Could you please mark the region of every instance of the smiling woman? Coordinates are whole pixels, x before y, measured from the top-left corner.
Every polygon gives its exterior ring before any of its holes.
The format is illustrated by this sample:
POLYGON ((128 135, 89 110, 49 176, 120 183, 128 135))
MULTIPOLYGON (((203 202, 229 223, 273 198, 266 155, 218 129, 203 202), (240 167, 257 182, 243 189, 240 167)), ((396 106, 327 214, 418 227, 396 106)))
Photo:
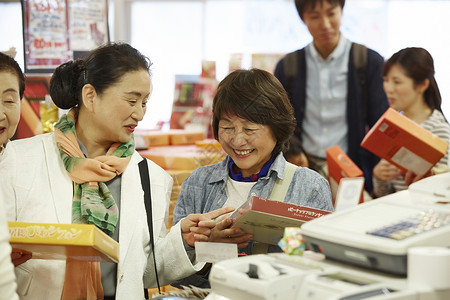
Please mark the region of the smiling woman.
POLYGON ((17 62, 12 58, 0 52, 0 155, 7 142, 11 139, 15 132, 20 118, 20 101, 23 97, 25 86, 25 81, 24 76, 17 62))
MULTIPOLYGON (((0 163, 2 159, 3 148, 15 132, 20 116, 20 100, 22 99, 25 87, 25 83, 24 76, 17 62, 12 58, 0 52, 0 163)), ((9 236, 4 207, 3 203, 6 199, 0 197, 0 295, 6 299, 19 299, 16 293, 16 285, 13 266, 11 262, 11 247, 9 243, 9 236)), ((29 254, 24 259, 30 259, 29 254)))
POLYGON ((247 177, 258 173, 266 162, 271 158, 273 150, 276 144, 276 140, 270 128, 271 127, 253 123, 238 117, 234 116, 232 117, 225 117, 219 121, 219 141, 226 153, 228 153, 240 168, 243 177, 247 177))
MULTIPOLYGON (((228 156, 219 163, 196 169, 184 182, 174 210, 174 225, 190 213, 205 213, 211 210, 227 207, 239 207, 251 196, 256 196, 332 211, 330 189, 327 180, 311 169, 296 166, 287 162, 282 153, 287 147, 295 127, 294 112, 287 95, 281 84, 271 73, 259 69, 237 70, 229 74, 219 85, 213 101, 213 117, 212 124, 214 135, 228 156), (285 193, 274 193, 280 185, 286 187, 285 193)), ((225 218, 212 229, 208 240, 212 242, 234 243, 246 254, 257 253, 255 249, 261 246, 253 242, 251 234, 242 234, 241 228, 230 228, 232 219, 225 218)), ((208 288, 207 274, 197 275, 186 279, 179 284, 187 285, 191 284, 208 288)), ((282 251, 277 245, 264 246, 264 252, 282 251)))

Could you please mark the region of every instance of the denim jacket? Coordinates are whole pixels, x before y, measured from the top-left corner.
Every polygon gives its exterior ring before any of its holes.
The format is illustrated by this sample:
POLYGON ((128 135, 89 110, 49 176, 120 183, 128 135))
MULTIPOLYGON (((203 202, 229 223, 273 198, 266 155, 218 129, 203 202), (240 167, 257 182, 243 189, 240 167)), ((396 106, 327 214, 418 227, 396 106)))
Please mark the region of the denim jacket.
MULTIPOLYGON (((228 177, 228 164, 230 157, 228 156, 222 161, 212 165, 198 168, 183 182, 181 191, 174 210, 174 219, 173 224, 176 224, 179 220, 192 213, 205 213, 223 207, 227 200, 226 187, 228 177)), ((330 188, 327 180, 317 173, 307 168, 298 167, 294 174, 293 178, 286 195, 285 201, 296 204, 329 211, 333 211, 330 188)), ((281 152, 276 158, 269 170, 267 176, 260 178, 250 191, 249 196, 257 196, 265 198, 269 198, 277 178, 283 179, 286 161, 281 152)))

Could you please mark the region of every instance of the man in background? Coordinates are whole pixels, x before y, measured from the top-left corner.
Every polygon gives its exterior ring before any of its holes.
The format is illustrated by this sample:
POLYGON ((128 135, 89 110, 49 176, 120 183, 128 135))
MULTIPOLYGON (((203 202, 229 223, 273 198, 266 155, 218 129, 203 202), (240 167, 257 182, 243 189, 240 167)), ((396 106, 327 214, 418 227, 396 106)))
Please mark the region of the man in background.
POLYGON ((342 14, 345 0, 296 0, 295 4, 301 19, 305 24, 313 38, 313 42, 301 49, 287 55, 277 63, 275 74, 287 91, 294 108, 297 121, 296 135, 301 141, 309 160, 309 166, 327 178, 326 153, 327 148, 337 145, 363 170, 365 178, 365 188, 370 193, 372 189, 372 170, 378 159, 359 145, 368 130, 388 108, 388 102, 383 89, 382 69, 384 61, 380 54, 364 46, 352 42, 343 36, 340 30, 342 14))

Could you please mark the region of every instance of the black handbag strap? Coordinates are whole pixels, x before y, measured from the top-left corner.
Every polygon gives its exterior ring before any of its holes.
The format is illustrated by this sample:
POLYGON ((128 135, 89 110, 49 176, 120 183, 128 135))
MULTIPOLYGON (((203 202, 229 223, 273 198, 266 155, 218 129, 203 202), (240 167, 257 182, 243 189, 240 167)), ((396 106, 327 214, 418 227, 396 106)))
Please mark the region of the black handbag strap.
MULTIPOLYGON (((152 215, 151 194, 151 190, 147 159, 143 157, 143 160, 138 163, 141 180, 142 187, 144 192, 144 199, 147 217, 148 226, 149 230, 151 247, 151 252, 153 257, 155 273, 158 290, 159 294, 161 293, 156 263, 154 241, 153 230, 152 215)), ((148 289, 144 288, 145 299, 149 299, 148 289)))

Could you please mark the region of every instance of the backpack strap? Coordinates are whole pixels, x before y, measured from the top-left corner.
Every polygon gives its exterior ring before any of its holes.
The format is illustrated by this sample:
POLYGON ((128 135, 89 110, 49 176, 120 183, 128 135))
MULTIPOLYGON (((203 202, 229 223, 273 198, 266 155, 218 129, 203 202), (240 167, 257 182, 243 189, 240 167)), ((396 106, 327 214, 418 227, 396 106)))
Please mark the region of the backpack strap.
POLYGON ((286 162, 284 171, 284 175, 283 180, 282 180, 278 178, 277 179, 275 183, 270 196, 269 199, 284 202, 286 195, 293 178, 295 172, 297 168, 297 166, 291 163, 287 162, 286 162))
POLYGON ((367 88, 366 75, 365 71, 366 71, 368 51, 367 47, 361 44, 356 43, 352 43, 353 63, 357 72, 358 78, 359 78, 362 90, 362 96, 363 104, 362 102, 363 110, 363 116, 365 121, 367 115, 367 111, 368 93, 367 88))
POLYGON ((287 54, 284 59, 283 62, 284 73, 286 80, 286 91, 288 91, 288 93, 292 93, 292 90, 294 86, 294 82, 297 74, 298 62, 298 57, 300 49, 295 51, 287 54))
MULTIPOLYGON (((153 257, 156 280, 159 294, 161 293, 156 263, 154 241, 153 230, 152 215, 151 194, 151 190, 148 166, 147 160, 148 159, 144 158, 138 163, 141 180, 142 187, 144 192, 144 199, 147 217, 147 221, 149 230, 151 247, 151 252, 153 257)), ((145 299, 149 299, 148 289, 144 288, 145 299)))
MULTIPOLYGON (((297 168, 297 166, 291 163, 286 162, 284 171, 284 175, 283 180, 277 178, 269 198, 272 200, 284 202, 287 192, 292 181, 293 176, 297 168)), ((264 254, 268 252, 269 245, 264 243, 254 242, 252 250, 252 254, 264 254)))
MULTIPOLYGON (((367 64, 368 50, 366 46, 361 44, 356 43, 352 43, 353 63, 357 72, 358 77, 361 85, 363 97, 363 108, 364 120, 367 115, 367 101, 368 95, 366 77, 365 73, 367 64)), ((286 92, 291 93, 298 70, 298 58, 300 49, 290 53, 286 55, 283 61, 284 74, 286 79, 286 92)))

